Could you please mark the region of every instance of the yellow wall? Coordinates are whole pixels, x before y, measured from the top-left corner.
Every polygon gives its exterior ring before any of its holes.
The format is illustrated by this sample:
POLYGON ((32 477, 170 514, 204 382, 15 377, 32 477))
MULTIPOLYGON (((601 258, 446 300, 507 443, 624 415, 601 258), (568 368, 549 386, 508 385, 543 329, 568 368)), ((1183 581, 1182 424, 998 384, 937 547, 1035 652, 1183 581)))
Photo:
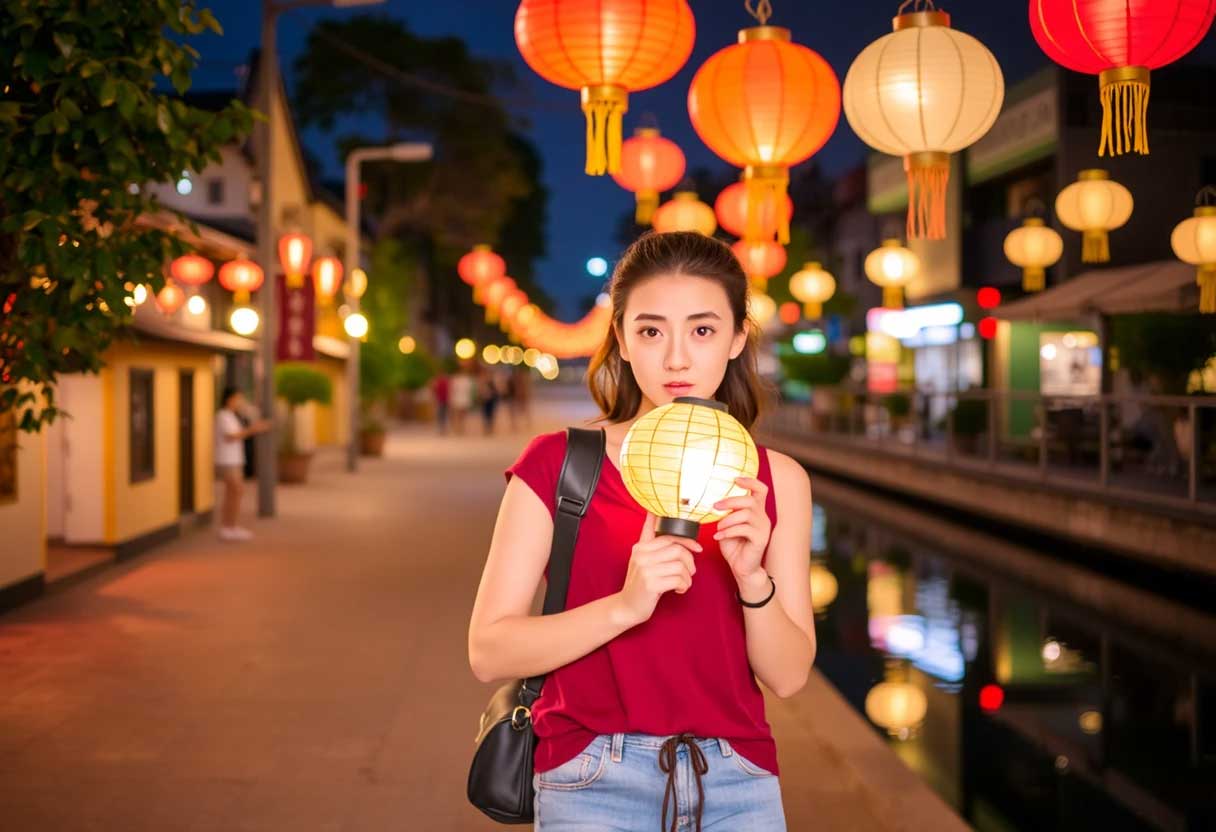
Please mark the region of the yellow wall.
POLYGON ((0 500, 0 529, 3 535, 3 542, 0 546, 0 587, 7 586, 45 571, 45 442, 42 434, 29 434, 18 431, 17 474, 17 498, 0 500))
POLYGON ((136 345, 124 343, 115 345, 104 355, 107 366, 102 375, 106 414, 103 436, 108 452, 103 474, 106 478, 105 543, 118 544, 179 521, 179 372, 186 369, 194 372, 194 422, 195 510, 201 512, 213 508, 213 460, 214 382, 210 351, 148 340, 136 345), (154 423, 155 445, 154 477, 132 484, 130 475, 129 392, 130 369, 141 368, 154 370, 154 423))
POLYGON ((315 367, 330 378, 333 388, 333 395, 329 406, 316 405, 314 421, 316 444, 321 445, 345 444, 348 440, 348 411, 345 375, 345 362, 340 360, 318 355, 315 367))

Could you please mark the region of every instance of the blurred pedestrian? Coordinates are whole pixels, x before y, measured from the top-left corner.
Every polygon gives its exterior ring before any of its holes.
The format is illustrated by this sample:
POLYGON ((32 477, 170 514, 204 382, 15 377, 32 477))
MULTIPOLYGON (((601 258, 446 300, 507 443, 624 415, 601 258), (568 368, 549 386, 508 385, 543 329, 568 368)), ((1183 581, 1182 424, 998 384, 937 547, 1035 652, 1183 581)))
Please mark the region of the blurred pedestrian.
POLYGON ((245 440, 270 429, 273 423, 268 419, 251 420, 247 427, 241 417, 246 409, 246 401, 243 393, 235 388, 229 387, 224 390, 221 400, 221 408, 217 411, 214 429, 214 455, 217 477, 225 486, 221 510, 219 537, 225 541, 237 541, 251 539, 253 533, 237 525, 244 488, 245 440))
POLYGON ((454 432, 458 435, 463 435, 466 417, 473 407, 475 402, 475 383, 468 366, 462 364, 449 381, 449 396, 450 410, 454 432))
POLYGON ((531 389, 531 369, 523 364, 511 367, 509 378, 511 392, 508 402, 509 413, 512 430, 516 429, 520 426, 531 427, 530 407, 531 389))
POLYGON ((481 404, 483 421, 483 434, 492 435, 494 431, 495 414, 498 402, 501 396, 501 392, 496 381, 496 375, 488 366, 477 364, 477 393, 478 399, 481 404))
POLYGON ((450 394, 450 379, 446 368, 441 368, 433 379, 431 385, 431 389, 436 405, 436 410, 438 431, 440 435, 446 435, 448 426, 450 394))

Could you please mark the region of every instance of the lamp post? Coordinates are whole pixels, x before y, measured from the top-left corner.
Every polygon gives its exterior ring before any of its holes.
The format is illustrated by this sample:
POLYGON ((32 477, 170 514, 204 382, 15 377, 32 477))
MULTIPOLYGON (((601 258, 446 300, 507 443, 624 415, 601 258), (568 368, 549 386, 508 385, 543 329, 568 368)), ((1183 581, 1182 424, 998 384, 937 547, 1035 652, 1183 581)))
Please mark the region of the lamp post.
MULTIPOLYGON (((401 162, 428 161, 432 156, 432 146, 427 143, 400 143, 389 146, 357 148, 346 159, 345 200, 346 241, 344 254, 346 275, 352 276, 359 266, 360 176, 362 162, 370 160, 391 160, 401 162)), ((360 339, 352 336, 346 371, 347 388, 349 392, 349 431, 347 455, 347 471, 357 470, 359 443, 358 425, 360 414, 359 399, 360 375, 359 371, 360 339)), ((347 299, 351 314, 359 312, 360 298, 353 296, 347 299)))
MULTIPOLYGON (((268 117, 257 124, 255 134, 257 175, 262 186, 257 221, 258 258, 266 279, 260 300, 262 332, 257 351, 258 401, 264 417, 272 417, 275 411, 274 354, 278 323, 276 304, 274 210, 272 179, 273 119, 272 104, 278 84, 278 62, 276 42, 276 22, 281 13, 299 8, 320 6, 347 7, 378 4, 385 0, 263 0, 260 55, 259 60, 260 102, 268 117)), ((264 517, 275 516, 275 487, 277 480, 277 430, 270 430, 261 435, 255 446, 258 481, 258 515, 264 517)))

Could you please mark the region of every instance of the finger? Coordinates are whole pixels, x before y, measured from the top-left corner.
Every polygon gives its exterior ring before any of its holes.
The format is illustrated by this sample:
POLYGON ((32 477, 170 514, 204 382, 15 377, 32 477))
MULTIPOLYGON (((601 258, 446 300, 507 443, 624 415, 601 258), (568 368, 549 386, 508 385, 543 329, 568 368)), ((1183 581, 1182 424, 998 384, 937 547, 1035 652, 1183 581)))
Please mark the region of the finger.
POLYGON ((766 495, 770 487, 761 480, 751 477, 737 477, 735 481, 737 485, 741 486, 758 495, 766 495))
POLYGON ((748 509, 737 509, 718 521, 717 527, 719 530, 743 523, 749 523, 755 515, 748 509))
POLYGON ((639 537, 639 542, 653 540, 656 535, 655 528, 657 524, 657 517, 648 511, 639 537))
POLYGON ((674 544, 652 553, 646 556, 648 563, 659 564, 677 561, 685 563, 691 570, 695 572, 695 563, 693 555, 683 547, 674 544))
POLYGON ((638 546, 639 550, 647 552, 655 552, 660 551, 672 545, 677 545, 693 551, 702 551, 703 547, 699 542, 694 539, 681 537, 673 535, 661 535, 638 546))
POLYGON ((759 545, 760 541, 760 536, 758 530, 749 525, 739 525, 725 529, 721 529, 714 534, 715 539, 720 541, 731 538, 742 538, 759 545))
POLYGON ((721 510, 725 510, 754 507, 758 501, 756 495, 745 495, 741 496, 724 498, 714 503, 713 508, 721 510))

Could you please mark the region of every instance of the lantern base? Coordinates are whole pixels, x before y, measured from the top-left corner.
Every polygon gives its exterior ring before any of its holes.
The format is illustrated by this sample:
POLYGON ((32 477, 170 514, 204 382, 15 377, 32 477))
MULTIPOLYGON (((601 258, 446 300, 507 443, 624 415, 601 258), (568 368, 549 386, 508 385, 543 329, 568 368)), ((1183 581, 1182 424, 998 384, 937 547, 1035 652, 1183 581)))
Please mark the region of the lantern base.
POLYGON ((585 172, 589 175, 613 174, 619 172, 622 138, 622 118, 628 107, 627 88, 608 84, 583 87, 581 91, 582 108, 586 116, 586 159, 585 172))
POLYGON ((753 241, 771 239, 771 235, 765 235, 762 220, 767 208, 777 223, 775 229, 777 241, 784 246, 789 244, 789 220, 783 209, 786 200, 789 177, 788 168, 772 165, 750 165, 745 168, 744 177, 746 199, 744 240, 753 241))
POLYGON ((672 403, 684 403, 707 407, 722 412, 728 412, 729 409, 727 404, 717 400, 691 396, 679 396, 674 399, 672 403))
POLYGON ((1129 66, 1105 70, 1099 74, 1101 103, 1103 112, 1099 156, 1108 155, 1114 156, 1133 152, 1143 155, 1149 154, 1147 127, 1147 113, 1150 89, 1150 70, 1146 67, 1129 66))
POLYGON ((950 167, 950 158, 948 153, 932 151, 914 153, 904 157, 904 166, 906 173, 909 199, 906 231, 908 239, 944 239, 946 235, 946 204, 950 167))
POLYGON ((804 317, 810 320, 815 320, 822 317, 822 303, 818 302, 805 302, 803 307, 804 311, 804 317))
POLYGON ((1039 292, 1044 290, 1045 286, 1045 277, 1046 273, 1044 268, 1036 267, 1027 267, 1023 269, 1023 289, 1027 292, 1039 292))
POLYGON ((1100 230, 1096 231, 1083 231, 1083 241, 1082 262, 1087 263, 1104 263, 1110 261, 1109 244, 1109 239, 1106 231, 1100 230))
POLYGON ((660 535, 664 534, 693 539, 698 537, 700 529, 700 523, 686 519, 663 517, 658 520, 656 533, 660 535))
POLYGON ((1216 268, 1210 267, 1201 267, 1198 271, 1197 280, 1200 290, 1199 313, 1210 314, 1216 313, 1216 268))
POLYGON ((659 194, 654 191, 638 191, 636 194, 636 203, 635 220, 636 224, 644 226, 650 225, 654 214, 659 205, 659 194))

